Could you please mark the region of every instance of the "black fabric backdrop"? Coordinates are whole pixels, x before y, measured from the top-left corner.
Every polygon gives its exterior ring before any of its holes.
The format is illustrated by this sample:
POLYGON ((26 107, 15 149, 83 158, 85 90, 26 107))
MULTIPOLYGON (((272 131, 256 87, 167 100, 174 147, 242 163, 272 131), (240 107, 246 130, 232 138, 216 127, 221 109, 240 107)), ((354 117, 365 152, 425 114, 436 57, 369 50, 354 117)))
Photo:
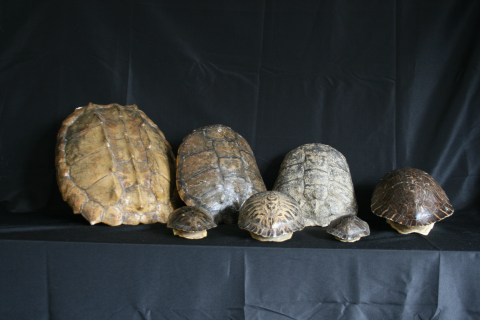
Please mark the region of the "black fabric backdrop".
POLYGON ((480 253, 480 1, 473 1, 132 1, 15 1, 0 2, 0 243, 1 267, 0 316, 11 319, 52 318, 105 318, 182 319, 223 318, 274 319, 381 319, 472 319, 480 317, 478 285, 480 253), (54 158, 56 134, 63 120, 77 107, 89 104, 137 104, 161 129, 175 151, 188 133, 201 126, 222 123, 240 133, 251 145, 268 190, 272 188, 285 153, 305 143, 327 143, 344 154, 349 164, 359 205, 359 216, 370 223, 373 235, 350 247, 337 244, 320 228, 308 228, 290 242, 272 245, 256 243, 235 226, 221 226, 202 242, 193 244, 172 237, 164 225, 109 228, 102 226, 90 227, 62 201, 55 181, 54 158), (428 171, 444 188, 456 211, 452 217, 438 224, 430 236, 399 236, 369 211, 370 196, 376 183, 386 172, 406 165, 428 171), (149 283, 157 269, 167 272, 149 283), (179 283, 193 283, 189 289, 179 288, 179 283), (154 296, 163 300, 153 309, 154 296), (153 295, 145 300, 141 290, 153 295))

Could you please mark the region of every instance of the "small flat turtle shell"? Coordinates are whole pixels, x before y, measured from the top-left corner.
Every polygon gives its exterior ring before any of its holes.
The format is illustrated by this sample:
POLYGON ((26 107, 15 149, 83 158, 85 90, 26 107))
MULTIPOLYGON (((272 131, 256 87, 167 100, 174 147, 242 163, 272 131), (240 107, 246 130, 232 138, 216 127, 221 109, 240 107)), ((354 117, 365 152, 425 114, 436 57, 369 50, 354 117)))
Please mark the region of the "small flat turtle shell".
POLYGON ((293 197, 298 203, 302 211, 305 226, 328 226, 331 221, 341 216, 357 214, 357 205, 348 164, 344 156, 338 151, 330 146, 318 143, 301 145, 287 154, 283 161, 276 181, 273 190, 282 192, 293 197))
POLYGON ((272 191, 265 191, 251 196, 244 204, 241 208, 238 223, 240 228, 250 231, 253 237, 258 240, 269 241, 276 241, 270 238, 278 238, 282 241, 290 238, 292 233, 304 229, 303 220, 299 206, 293 198, 280 192, 272 191), (260 236, 260 238, 255 237, 254 235, 260 236))
POLYGON ((165 222, 169 214, 176 206, 177 195, 175 185, 175 159, 169 144, 160 130, 136 105, 122 106, 117 104, 99 105, 90 103, 87 107, 78 108, 64 121, 58 134, 56 160, 57 180, 63 199, 69 203, 75 213, 81 213, 92 225, 101 222, 111 225, 165 222))
POLYGON ((454 210, 446 194, 439 184, 427 173, 421 170, 407 167, 394 170, 386 174, 379 182, 375 188, 372 196, 371 207, 372 211, 377 215, 385 218, 398 224, 410 227, 416 227, 425 226, 441 220, 453 214, 454 210))
POLYGON ((334 236, 338 240, 345 242, 351 242, 358 241, 362 237, 370 235, 370 230, 368 224, 364 221, 354 215, 347 215, 338 218, 332 221, 328 227, 326 231, 334 236))
POLYGON ((188 206, 198 206, 207 210, 212 216, 216 223, 236 223, 238 219, 238 212, 244 201, 254 194, 266 190, 265 186, 259 171, 252 151, 246 140, 240 135, 227 126, 221 125, 211 125, 195 130, 185 138, 179 148, 177 160, 177 185, 180 197, 188 206))
POLYGON ((205 209, 198 207, 188 206, 184 206, 173 211, 170 215, 168 219, 167 227, 181 230, 189 232, 208 230, 217 226, 211 217, 205 209))

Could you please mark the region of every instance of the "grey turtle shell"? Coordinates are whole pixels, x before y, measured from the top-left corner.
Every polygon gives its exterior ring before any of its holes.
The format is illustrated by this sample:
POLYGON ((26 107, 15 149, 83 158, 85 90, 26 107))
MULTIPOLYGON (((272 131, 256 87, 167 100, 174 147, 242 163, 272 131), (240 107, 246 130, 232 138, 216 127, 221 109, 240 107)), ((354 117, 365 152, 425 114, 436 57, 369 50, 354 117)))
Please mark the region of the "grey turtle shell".
POLYGON ((188 206, 198 206, 206 209, 217 223, 236 223, 238 219, 238 213, 241 206, 251 195, 267 190, 259 171, 252 151, 246 140, 240 135, 227 126, 221 125, 212 125, 197 129, 185 138, 179 148, 177 159, 177 184, 179 195, 188 206))
POLYGON ((370 235, 370 231, 369 227, 367 223, 356 216, 352 215, 347 215, 336 219, 331 222, 326 231, 336 237, 345 241, 352 241, 361 237, 370 235))
POLYGON ((282 192, 291 196, 298 202, 303 213, 305 226, 328 226, 332 220, 345 215, 356 215, 358 210, 354 192, 353 184, 346 159, 340 152, 330 146, 318 143, 301 145, 287 154, 282 163, 279 174, 275 183, 273 190, 282 192))
POLYGON ((188 232, 194 232, 206 230, 213 228, 217 226, 209 214, 205 209, 198 207, 188 206, 184 206, 173 211, 170 215, 168 219, 167 227, 177 229, 188 232))
POLYGON ((293 198, 280 192, 272 191, 265 191, 254 195, 247 200, 241 208, 238 223, 241 228, 263 237, 275 237, 301 230, 305 227, 304 226, 300 208, 293 198))

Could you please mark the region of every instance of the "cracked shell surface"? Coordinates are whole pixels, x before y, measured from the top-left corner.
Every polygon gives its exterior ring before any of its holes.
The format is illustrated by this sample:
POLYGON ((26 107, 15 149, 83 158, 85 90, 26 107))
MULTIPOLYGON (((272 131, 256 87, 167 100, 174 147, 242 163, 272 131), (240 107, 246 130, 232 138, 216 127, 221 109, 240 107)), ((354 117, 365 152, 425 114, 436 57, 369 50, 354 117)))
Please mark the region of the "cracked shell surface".
POLYGON ((454 210, 445 192, 433 177, 421 170, 408 167, 391 171, 384 176, 379 182, 375 188, 372 196, 371 207, 373 213, 402 225, 410 227, 425 226, 443 219, 453 214, 454 210))
POLYGON ((56 164, 58 185, 63 198, 71 206, 75 213, 81 213, 92 225, 101 222, 111 225, 166 222, 166 218, 175 207, 178 197, 175 187, 175 159, 172 151, 162 132, 158 128, 137 106, 122 106, 117 104, 99 105, 91 103, 87 106, 78 108, 63 123, 57 137, 56 164))
POLYGON ((348 241, 348 242, 357 240, 361 237, 364 237, 370 235, 370 230, 368 224, 364 221, 354 215, 347 215, 336 219, 331 222, 326 231, 336 237, 344 241, 348 241))
POLYGON ((273 190, 281 192, 293 197, 298 203, 302 211, 305 226, 328 226, 332 220, 345 215, 356 215, 358 210, 352 180, 346 159, 340 152, 330 146, 318 143, 301 145, 287 154, 282 163, 278 176, 274 185, 273 190))
POLYGON ((263 237, 277 237, 304 229, 304 224, 300 209, 296 201, 291 197, 282 193, 274 191, 266 191, 254 195, 247 200, 241 208, 238 223, 241 228, 263 237))
POLYGON ((184 206, 173 211, 170 215, 168 220, 167 227, 181 230, 189 232, 193 232, 207 230, 213 228, 217 226, 209 214, 205 209, 198 207, 188 206, 184 206))
POLYGON ((265 185, 259 171, 252 151, 246 140, 240 135, 227 126, 221 125, 210 125, 195 130, 185 138, 179 148, 177 159, 177 186, 180 197, 187 205, 201 207, 207 210, 217 224, 222 223, 236 223, 238 219, 238 212, 242 204, 252 195, 266 190, 265 185))

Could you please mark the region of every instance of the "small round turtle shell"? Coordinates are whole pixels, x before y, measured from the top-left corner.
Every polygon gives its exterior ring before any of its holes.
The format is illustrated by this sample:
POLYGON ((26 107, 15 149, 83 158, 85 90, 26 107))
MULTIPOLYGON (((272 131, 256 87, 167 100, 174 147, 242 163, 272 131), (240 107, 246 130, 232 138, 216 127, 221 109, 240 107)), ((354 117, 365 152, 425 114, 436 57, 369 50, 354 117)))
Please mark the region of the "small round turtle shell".
POLYGON ((290 237, 283 238, 283 236, 303 229, 304 227, 301 211, 296 201, 291 197, 280 192, 272 191, 265 191, 251 196, 243 205, 240 210, 239 219, 238 223, 240 228, 250 231, 250 233, 260 236, 258 240, 271 241, 271 238, 282 237, 281 241, 289 239, 290 237))
POLYGON ((394 170, 386 174, 379 182, 374 190, 372 197, 371 208, 374 214, 405 226, 412 227, 425 226, 441 220, 453 214, 454 210, 446 194, 439 184, 427 173, 421 170, 407 167, 394 170))
POLYGON ((189 206, 185 206, 175 210, 171 213, 168 219, 167 227, 184 231, 189 232, 194 232, 207 230, 213 228, 217 226, 211 217, 205 209, 199 207, 189 206))
POLYGON ((340 217, 331 222, 329 226, 326 231, 334 236, 339 240, 343 242, 351 242, 358 241, 362 237, 370 235, 370 230, 368 224, 364 221, 354 215, 345 215, 347 216, 340 217))

